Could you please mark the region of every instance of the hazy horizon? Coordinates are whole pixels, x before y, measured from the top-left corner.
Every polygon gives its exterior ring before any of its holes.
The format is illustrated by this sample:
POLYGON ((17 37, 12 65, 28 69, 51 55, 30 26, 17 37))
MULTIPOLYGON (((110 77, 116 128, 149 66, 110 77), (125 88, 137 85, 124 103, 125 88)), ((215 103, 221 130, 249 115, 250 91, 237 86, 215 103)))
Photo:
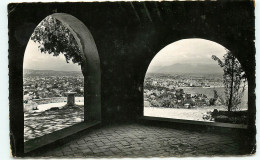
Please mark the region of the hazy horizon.
MULTIPOLYGON (((221 59, 226 52, 226 49, 219 44, 208 40, 202 39, 182 39, 184 40, 177 41, 166 46, 160 50, 152 60, 147 71, 147 73, 155 71, 152 68, 160 68, 177 64, 198 65, 211 65, 213 64, 220 68, 216 61, 212 60, 211 56, 214 55, 218 56, 221 59)), ((81 71, 81 67, 77 64, 75 64, 70 61, 70 63, 67 63, 63 53, 58 56, 54 56, 50 54, 41 53, 38 48, 39 44, 29 40, 26 48, 23 67, 24 69, 41 70, 67 71, 81 71)))
POLYGON ((61 70, 47 69, 35 69, 27 68, 23 68, 23 70, 28 70, 41 71, 56 71, 69 72, 81 72, 81 69, 80 71, 76 70, 61 70))
POLYGON ((39 44, 31 40, 29 40, 25 51, 23 67, 25 69, 44 70, 48 70, 67 71, 81 71, 81 66, 70 61, 70 63, 67 63, 65 58, 63 54, 61 54, 58 56, 53 56, 52 54, 48 54, 42 53, 41 52, 38 48, 39 44))
MULTIPOLYGON (((178 64, 183 64, 181 65, 187 64, 187 66, 191 66, 192 65, 196 67, 196 66, 203 65, 215 66, 215 68, 219 73, 221 69, 220 67, 219 67, 217 62, 212 59, 212 55, 215 55, 221 59, 223 59, 224 54, 227 52, 226 48, 219 44, 212 41, 207 40, 203 39, 198 39, 195 38, 191 39, 183 39, 170 44, 161 49, 155 56, 152 60, 147 70, 147 74, 155 71, 155 68, 165 68, 178 64)), ((205 71, 208 68, 204 68, 205 71)), ((215 71, 214 70, 213 67, 211 70, 215 71)), ((189 69, 193 69, 192 67, 189 69)))

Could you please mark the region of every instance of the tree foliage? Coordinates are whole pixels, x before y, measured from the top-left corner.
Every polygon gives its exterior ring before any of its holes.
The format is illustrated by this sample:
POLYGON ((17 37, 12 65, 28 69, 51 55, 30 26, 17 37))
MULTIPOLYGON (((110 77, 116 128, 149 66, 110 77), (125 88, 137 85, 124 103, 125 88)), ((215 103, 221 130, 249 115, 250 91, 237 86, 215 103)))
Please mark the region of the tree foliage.
POLYGON ((218 65, 222 68, 224 72, 223 77, 223 81, 225 88, 225 104, 228 108, 228 112, 229 111, 240 109, 238 107, 241 103, 241 98, 243 97, 245 89, 247 78, 246 80, 246 75, 240 63, 239 62, 230 51, 226 51, 228 52, 224 55, 224 61, 223 61, 216 56, 212 54, 212 59, 218 62, 218 65))
POLYGON ((32 39, 36 44, 37 42, 40 44, 38 48, 39 48, 42 53, 49 54, 53 54, 53 56, 58 56, 62 53, 65 57, 68 64, 70 60, 74 63, 78 63, 80 65, 82 62, 82 55, 80 54, 80 50, 78 45, 74 37, 68 28, 65 26, 59 21, 51 16, 48 16, 38 25, 34 31, 34 32, 31 37, 31 41, 32 39))

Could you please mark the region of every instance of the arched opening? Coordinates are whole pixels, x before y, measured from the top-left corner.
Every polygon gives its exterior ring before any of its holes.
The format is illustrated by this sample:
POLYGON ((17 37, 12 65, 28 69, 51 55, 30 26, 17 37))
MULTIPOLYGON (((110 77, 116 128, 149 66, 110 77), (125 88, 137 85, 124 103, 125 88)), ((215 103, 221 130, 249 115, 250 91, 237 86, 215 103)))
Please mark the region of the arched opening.
POLYGON ((70 15, 63 13, 56 13, 47 17, 37 26, 28 43, 24 58, 24 110, 26 113, 24 119, 24 130, 25 150, 27 152, 41 146, 84 129, 90 124, 95 125, 101 121, 100 80, 101 82, 100 69, 100 64, 98 52, 93 38, 87 27, 78 19, 70 15), (57 130, 61 136, 57 137, 57 135, 52 137, 51 134, 56 132, 57 130), (42 31, 39 27, 45 28, 42 31), (28 54, 28 52, 38 52, 28 54), (78 126, 73 128, 76 123, 78 126), (48 141, 44 140, 47 136, 48 141), (27 104, 29 99, 30 105, 27 104), (35 69, 33 70, 25 70, 27 69, 35 69), (28 88, 28 83, 31 86, 28 88))
POLYGON ((168 45, 158 52, 151 62, 146 73, 144 83, 144 116, 155 117, 159 117, 184 120, 210 122, 219 122, 239 124, 247 124, 248 96, 248 87, 243 69, 239 62, 229 50, 217 43, 203 39, 184 39, 175 42, 168 45), (233 69, 233 80, 231 83, 230 72, 233 69), (234 62, 232 69, 232 57, 234 62))

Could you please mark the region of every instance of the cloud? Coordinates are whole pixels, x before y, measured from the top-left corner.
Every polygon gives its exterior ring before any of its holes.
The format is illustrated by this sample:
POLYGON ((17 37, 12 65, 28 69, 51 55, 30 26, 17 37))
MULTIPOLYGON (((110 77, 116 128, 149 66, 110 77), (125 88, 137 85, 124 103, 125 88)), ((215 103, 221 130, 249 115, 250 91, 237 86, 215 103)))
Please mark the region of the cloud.
POLYGON ((155 66, 165 66, 174 64, 179 63, 190 63, 211 64, 215 64, 215 61, 211 59, 211 56, 214 55, 219 56, 221 59, 226 52, 226 50, 224 47, 217 43, 208 40, 200 39, 185 39, 170 44, 162 49, 158 53, 154 58, 151 63, 150 66, 154 65, 155 66))

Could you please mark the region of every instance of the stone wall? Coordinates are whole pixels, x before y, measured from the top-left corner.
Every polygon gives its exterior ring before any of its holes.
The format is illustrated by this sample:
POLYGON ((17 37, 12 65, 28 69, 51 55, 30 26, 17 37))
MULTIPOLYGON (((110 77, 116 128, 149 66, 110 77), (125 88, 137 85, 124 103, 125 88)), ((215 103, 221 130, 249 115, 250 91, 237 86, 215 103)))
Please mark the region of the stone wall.
MULTIPOLYGON (((23 62, 24 52, 29 39, 35 28, 44 18, 54 13, 66 13, 74 16, 87 26, 93 37, 97 48, 100 59, 100 71, 92 73, 101 74, 101 84, 97 83, 101 89, 101 102, 102 123, 113 123, 136 120, 143 115, 143 84, 146 71, 153 57, 163 48, 169 44, 182 39, 191 38, 200 38, 213 41, 222 45, 234 53, 244 68, 248 79, 248 106, 251 128, 250 133, 255 134, 255 115, 256 109, 254 92, 255 88, 255 27, 254 4, 252 1, 212 2, 168 2, 112 2, 96 3, 30 3, 8 4, 9 13, 8 17, 9 37, 9 74, 10 126, 13 148, 14 155, 23 154, 23 128, 24 124, 23 109, 23 62)), ((84 75, 91 81, 85 85, 98 87, 94 77, 98 75, 84 75)), ((96 104, 95 99, 89 98, 89 103, 96 104)), ((85 93, 96 94, 91 90, 85 90, 85 93)), ((90 62, 97 64, 97 61, 90 62)))

